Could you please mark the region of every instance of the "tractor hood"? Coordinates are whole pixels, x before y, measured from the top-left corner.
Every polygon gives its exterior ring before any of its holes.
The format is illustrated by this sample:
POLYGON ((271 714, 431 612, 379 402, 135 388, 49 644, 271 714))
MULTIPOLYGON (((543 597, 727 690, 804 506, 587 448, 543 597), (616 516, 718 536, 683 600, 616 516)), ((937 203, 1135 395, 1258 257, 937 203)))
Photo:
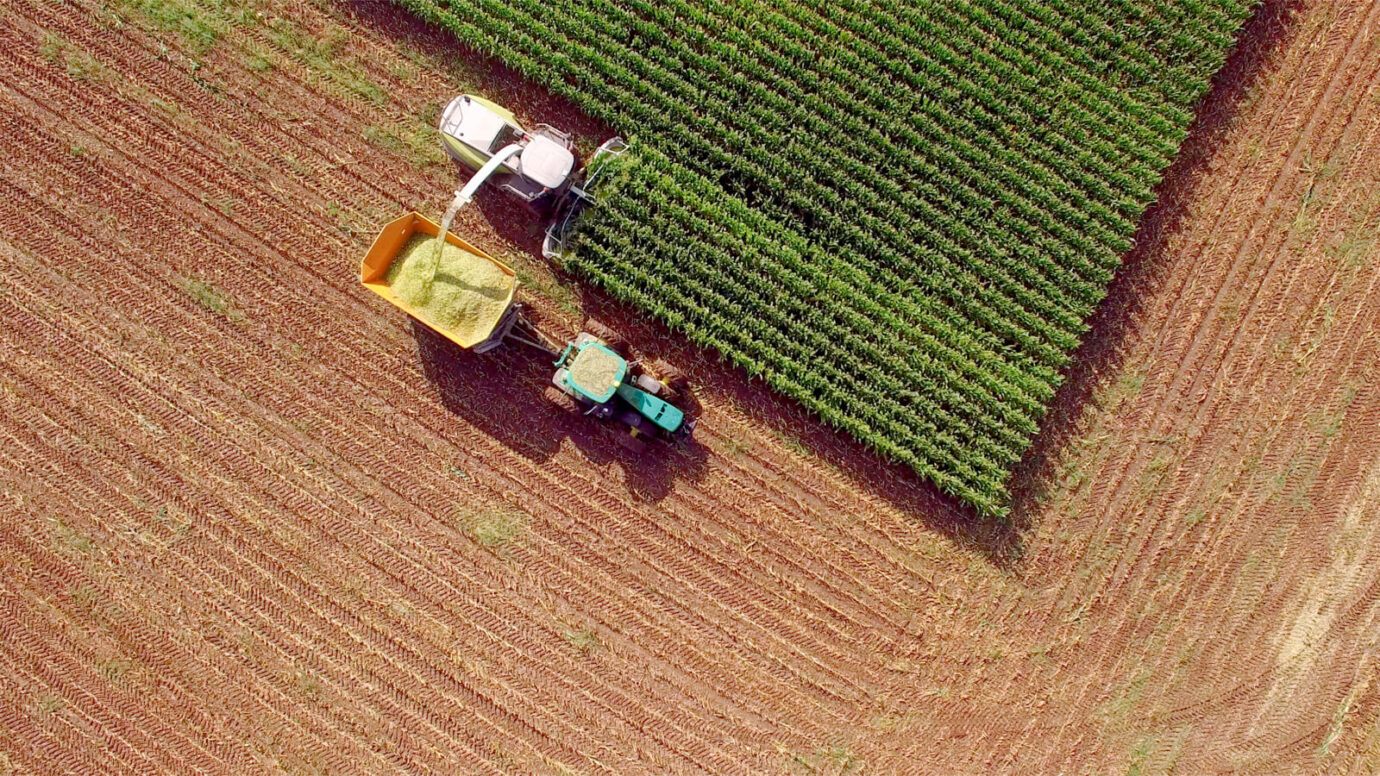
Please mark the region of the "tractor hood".
POLYGON ((675 434, 686 422, 682 411, 664 400, 625 382, 617 388, 617 394, 642 415, 668 434, 675 434))

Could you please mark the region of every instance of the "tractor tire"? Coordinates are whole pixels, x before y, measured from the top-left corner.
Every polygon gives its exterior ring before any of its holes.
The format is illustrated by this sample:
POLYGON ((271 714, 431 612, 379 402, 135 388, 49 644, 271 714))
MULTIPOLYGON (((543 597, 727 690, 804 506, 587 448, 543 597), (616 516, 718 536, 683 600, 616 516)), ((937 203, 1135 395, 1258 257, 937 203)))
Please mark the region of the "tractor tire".
POLYGON ((568 394, 553 385, 548 385, 544 390, 544 397, 551 403, 562 410, 568 412, 576 412, 579 408, 575 399, 568 394))
POLYGON ((627 341, 611 328, 594 318, 589 318, 585 324, 583 330, 599 339, 610 348, 625 358, 629 358, 630 351, 627 341))
POLYGON ((646 453, 647 447, 647 442, 640 436, 636 436, 631 433, 620 433, 618 436, 618 443, 623 447, 634 454, 640 456, 646 453))
POLYGON ((646 366, 653 376, 659 380, 670 390, 673 395, 684 395, 689 387, 688 379, 680 370, 667 362, 658 358, 646 366))

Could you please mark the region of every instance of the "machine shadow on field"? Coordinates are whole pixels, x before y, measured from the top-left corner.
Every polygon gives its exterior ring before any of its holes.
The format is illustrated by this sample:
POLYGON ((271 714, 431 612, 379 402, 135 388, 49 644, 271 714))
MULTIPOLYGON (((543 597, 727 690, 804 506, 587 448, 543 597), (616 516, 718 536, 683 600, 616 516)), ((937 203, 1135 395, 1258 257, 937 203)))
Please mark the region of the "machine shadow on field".
MULTIPOLYGON (((597 319, 625 336, 644 357, 665 359, 690 377, 700 394, 737 410, 767 432, 782 449, 806 459, 822 462, 842 475, 851 487, 877 498, 965 550, 974 552, 999 567, 1011 567, 1021 556, 1020 536, 1010 525, 979 517, 970 508, 947 495, 903 465, 890 463, 857 441, 829 427, 796 402, 772 391, 764 382, 753 380, 714 350, 690 343, 685 337, 588 283, 580 284, 581 306, 587 317, 597 319)), ((711 419, 701 424, 697 435, 706 440, 715 437, 714 451, 730 462, 756 454, 751 440, 736 438, 732 430, 714 426, 711 419)), ((866 520, 862 513, 833 515, 839 521, 866 520)))
MULTIPOLYGON (((393 2, 378 0, 335 0, 337 6, 356 23, 381 34, 405 51, 414 52, 455 79, 454 95, 472 89, 515 111, 520 121, 527 126, 548 123, 570 133, 575 142, 579 158, 586 160, 601 142, 617 134, 612 128, 582 112, 568 101, 529 81, 497 59, 467 48, 447 32, 432 26, 393 2)), ((477 192, 473 202, 498 237, 539 258, 548 216, 516 203, 514 199, 486 185, 477 192)), ((471 174, 456 162, 448 162, 459 185, 471 174)))
POLYGON ((1170 262, 1166 254, 1169 238, 1179 230, 1208 174, 1211 158, 1237 116, 1238 109, 1259 80, 1263 66, 1295 33, 1294 17, 1303 0, 1264 0, 1238 34, 1237 43, 1200 102, 1184 143, 1156 189, 1156 199, 1144 213, 1138 225, 1133 247, 1124 257, 1105 298, 1089 319, 1089 328, 1066 370, 1065 380, 1050 406, 1035 441, 1015 470, 1012 477, 1013 521, 1019 531, 1029 527, 1031 514, 1039 511, 1042 499, 1054 486, 1060 452, 1078 436, 1080 414, 1097 392, 1115 380, 1125 361, 1124 343, 1145 312, 1145 302, 1164 281, 1170 262))
POLYGON ((514 341, 481 355, 462 349, 418 321, 410 320, 424 374, 438 391, 444 407, 513 451, 539 464, 555 456, 563 440, 568 438, 592 465, 602 467, 614 462, 623 469, 630 492, 639 500, 655 503, 667 496, 679 480, 698 482, 707 470, 707 451, 692 440, 684 444, 652 443, 644 453, 636 454, 620 446, 617 436, 623 432, 616 424, 592 419, 554 404, 543 395, 553 372, 550 356, 514 341))
MULTIPOLYGON (((513 341, 482 356, 463 350, 426 327, 411 322, 425 376, 437 389, 446 408, 514 451, 533 461, 544 462, 556 454, 563 439, 569 439, 594 466, 617 462, 625 472, 628 488, 636 498, 655 503, 669 494, 678 480, 698 481, 706 470, 707 452, 694 442, 680 446, 654 444, 642 455, 633 454, 617 443, 614 427, 558 408, 543 396, 552 373, 550 357, 513 341)), ((525 79, 497 60, 469 50, 444 31, 434 28, 394 3, 365 0, 337 0, 338 7, 356 23, 377 32, 455 79, 455 93, 472 88, 516 111, 523 124, 548 123, 571 132, 583 157, 614 132, 561 98, 525 79)), ((483 187, 473 201, 498 237, 539 258, 547 215, 537 213, 491 187, 483 187)), ((552 327, 548 334, 559 336, 561 327, 552 327)), ((457 168, 461 180, 469 175, 457 168)))

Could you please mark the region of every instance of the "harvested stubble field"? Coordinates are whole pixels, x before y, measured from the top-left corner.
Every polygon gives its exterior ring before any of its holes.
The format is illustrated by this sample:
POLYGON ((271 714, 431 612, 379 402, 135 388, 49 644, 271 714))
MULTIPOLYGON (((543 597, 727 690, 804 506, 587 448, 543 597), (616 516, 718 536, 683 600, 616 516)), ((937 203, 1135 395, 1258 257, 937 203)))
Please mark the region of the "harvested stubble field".
POLYGON ((585 310, 613 320, 638 348, 689 367, 701 406, 700 446, 662 460, 630 460, 591 424, 543 405, 544 362, 518 350, 471 358, 413 326, 356 282, 357 262, 377 226, 406 208, 440 209, 454 180, 424 128, 452 92, 473 89, 593 140, 607 132, 388 7, 270 1, 180 17, 162 3, 12 1, 0 8, 0 257, 0 338, 0 771, 31 772, 1023 772, 1373 772, 1380 768, 1380 292, 1380 3, 1268 3, 1249 24, 1148 216, 1019 480, 1012 528, 972 522, 904 470, 886 466, 743 378, 594 295, 574 291, 530 256, 537 232, 521 212, 491 195, 456 229, 515 263, 545 325, 573 334, 585 310))

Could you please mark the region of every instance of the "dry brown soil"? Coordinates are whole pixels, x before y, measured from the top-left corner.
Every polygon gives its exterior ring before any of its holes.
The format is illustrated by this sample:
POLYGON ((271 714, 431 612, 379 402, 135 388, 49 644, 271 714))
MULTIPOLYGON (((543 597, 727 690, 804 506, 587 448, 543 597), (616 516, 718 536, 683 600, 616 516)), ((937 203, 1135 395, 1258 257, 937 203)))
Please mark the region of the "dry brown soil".
POLYGON ((474 89, 594 141, 608 131, 382 5, 273 1, 208 39, 183 20, 159 25, 132 2, 9 0, 0 5, 0 748, 1 772, 890 773, 1359 773, 1380 771, 1380 2, 1360 0, 1266 3, 1214 88, 1019 480, 1013 526, 977 523, 901 470, 883 465, 715 360, 554 273, 533 253, 539 228, 518 206, 486 194, 456 229, 523 269, 524 294, 547 329, 570 337, 590 312, 625 330, 637 351, 677 362, 692 378, 702 413, 697 447, 635 460, 593 422, 545 404, 546 359, 521 347, 476 358, 425 332, 357 283, 357 264, 378 225, 412 207, 437 216, 455 182, 427 130, 444 98, 474 89))

